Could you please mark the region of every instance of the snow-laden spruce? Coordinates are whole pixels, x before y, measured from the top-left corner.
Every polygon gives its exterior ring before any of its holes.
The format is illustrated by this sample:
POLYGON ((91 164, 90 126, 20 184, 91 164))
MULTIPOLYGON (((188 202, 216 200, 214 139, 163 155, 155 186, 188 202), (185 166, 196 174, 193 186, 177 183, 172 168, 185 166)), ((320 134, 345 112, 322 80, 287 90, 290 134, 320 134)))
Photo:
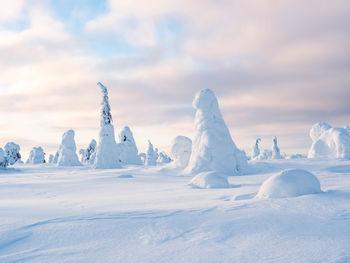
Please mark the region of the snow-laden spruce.
POLYGON ((253 160, 257 160, 260 154, 260 151, 259 144, 261 140, 261 138, 257 138, 255 142, 255 146, 254 144, 251 155, 251 159, 253 160))
POLYGON ((96 83, 100 86, 103 95, 100 125, 99 142, 96 151, 96 155, 93 167, 97 169, 106 169, 121 168, 120 149, 116 142, 115 137, 113 122, 111 113, 111 109, 109 104, 108 93, 107 89, 101 82, 96 83))
POLYGON ((148 166, 156 166, 157 164, 157 160, 159 156, 158 152, 158 148, 154 149, 153 145, 149 139, 148 141, 148 147, 145 160, 145 165, 148 166))
POLYGON ((272 154, 272 159, 281 159, 282 157, 280 153, 280 149, 279 149, 277 141, 277 137, 275 136, 273 139, 272 154))
POLYGON ((45 163, 45 154, 43 149, 40 145, 39 147, 33 147, 33 148, 30 152, 29 158, 27 159, 26 163, 29 164, 40 164, 45 163))
POLYGON ((120 156, 123 165, 142 165, 142 162, 140 157, 138 154, 138 149, 135 142, 131 129, 127 126, 123 128, 123 129, 119 134, 119 144, 121 148, 121 158, 120 156))
POLYGON ((54 156, 53 161, 54 164, 57 164, 59 155, 59 152, 57 151, 54 156))
POLYGON ((6 168, 7 164, 5 156, 5 154, 4 150, 0 147, 0 168, 6 168))
POLYGON ((50 154, 49 157, 48 163, 53 163, 54 159, 54 155, 52 154, 50 154))
POLYGON ((345 128, 334 128, 327 123, 323 122, 319 122, 312 127, 310 131, 310 136, 313 142, 309 150, 308 154, 308 158, 321 158, 319 157, 335 158, 350 159, 350 135, 349 131, 345 128))
POLYGON ((80 166, 81 164, 76 153, 76 144, 74 139, 75 133, 73 130, 69 130, 64 133, 62 137, 62 141, 60 146, 58 152, 57 166, 80 166))
POLYGON ((93 164, 95 157, 96 146, 97 144, 95 139, 92 139, 87 148, 85 149, 81 149, 79 152, 79 153, 81 156, 81 162, 84 164, 93 164))
POLYGON ((170 157, 173 161, 171 165, 171 166, 175 168, 179 168, 183 169, 188 165, 192 150, 192 140, 189 138, 185 136, 178 136, 173 139, 171 149, 170 157))
POLYGON ((316 194, 321 192, 320 182, 313 174, 305 170, 299 169, 287 169, 267 179, 262 185, 256 197, 259 198, 281 198, 294 197, 302 195, 312 194, 316 194))
MULTIPOLYGON (((219 108, 218 101, 213 91, 209 89, 204 89, 197 93, 193 102, 193 105, 196 110, 195 118, 194 122, 195 126, 195 137, 192 146, 192 153, 188 165, 185 170, 186 173, 197 174, 204 172, 214 172, 212 176, 220 176, 226 180, 227 180, 227 176, 240 174, 242 171, 241 169, 246 166, 247 160, 243 151, 239 151, 232 139, 228 128, 222 116, 219 108)), ((197 180, 192 180, 192 186, 195 181, 197 180)))

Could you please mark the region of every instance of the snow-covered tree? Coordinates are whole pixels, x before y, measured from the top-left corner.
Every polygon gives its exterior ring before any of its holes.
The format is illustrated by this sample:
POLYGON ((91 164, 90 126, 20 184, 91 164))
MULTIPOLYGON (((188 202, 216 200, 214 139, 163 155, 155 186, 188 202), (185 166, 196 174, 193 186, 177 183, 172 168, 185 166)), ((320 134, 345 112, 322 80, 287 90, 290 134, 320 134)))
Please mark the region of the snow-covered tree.
POLYGON ((158 153, 154 150, 153 145, 150 141, 149 139, 148 141, 148 149, 146 154, 145 165, 150 166, 156 166, 158 157, 158 153))
POLYGON ((103 97, 102 102, 101 118, 100 125, 99 142, 98 146, 96 150, 96 155, 93 167, 99 169, 104 169, 119 168, 121 167, 120 148, 116 143, 115 139, 114 128, 112 122, 113 122, 111 114, 111 109, 109 103, 108 97, 108 93, 107 89, 102 83, 98 82, 102 92, 103 97))
POLYGON ((5 153, 1 147, 0 148, 0 168, 6 168, 7 166, 7 161, 5 157, 5 153))
POLYGON ((89 145, 86 149, 82 149, 78 152, 81 154, 81 162, 84 164, 93 164, 95 155, 94 154, 96 150, 96 146, 97 144, 95 139, 92 139, 89 145))
POLYGON ((157 160, 157 163, 162 165, 163 164, 167 164, 171 162, 172 160, 166 153, 161 151, 159 154, 159 156, 157 160))
POLYGON ((17 144, 13 142, 9 142, 5 145, 4 150, 5 150, 5 154, 7 161, 8 165, 12 165, 17 162, 17 160, 21 159, 21 156, 19 152, 20 150, 20 146, 17 144))
POLYGON ((80 166, 81 164, 76 153, 76 146, 74 138, 75 134, 76 133, 72 130, 68 130, 68 131, 64 133, 62 137, 62 141, 58 151, 58 156, 57 165, 60 166, 80 166))
POLYGON ((185 136, 178 136, 173 139, 172 143, 171 152, 170 156, 173 161, 172 166, 184 169, 188 164, 191 155, 192 149, 192 140, 189 138, 185 136))
POLYGON ((312 127, 310 131, 310 136, 313 142, 310 149, 308 154, 308 158, 322 158, 326 157, 329 158, 333 158, 350 159, 350 132, 345 128, 334 128, 327 123, 323 122, 319 122, 312 127))
POLYGON ((251 159, 254 160, 258 159, 259 155, 260 155, 260 151, 259 144, 261 140, 261 138, 257 138, 255 142, 255 146, 254 144, 251 155, 251 159))
POLYGON ((228 128, 221 114, 216 96, 212 90, 208 89, 204 89, 197 93, 193 102, 193 105, 196 110, 195 121, 195 138, 192 145, 192 152, 189 163, 184 172, 195 174, 207 171, 214 171, 221 175, 225 178, 230 175, 236 175, 240 174, 239 167, 243 167, 242 163, 247 163, 247 159, 237 159, 243 155, 241 155, 232 139, 228 128))
POLYGON ((54 156, 53 161, 52 163, 57 164, 59 155, 59 152, 57 151, 54 156))
POLYGON ((28 159, 26 163, 29 164, 40 164, 45 163, 45 155, 44 151, 41 146, 37 147, 33 147, 33 148, 30 152, 29 158, 28 159))
POLYGON ((277 143, 277 139, 276 135, 273 139, 272 154, 272 159, 281 159, 282 157, 280 153, 280 150, 277 143))
POLYGON ((133 134, 128 126, 127 126, 123 128, 123 129, 119 134, 119 144, 121 147, 121 159, 123 164, 126 165, 141 165, 142 163, 140 156, 138 154, 138 149, 135 142, 133 135, 133 134))
POLYGON ((49 160, 48 163, 53 163, 54 159, 54 155, 50 154, 49 156, 49 160))

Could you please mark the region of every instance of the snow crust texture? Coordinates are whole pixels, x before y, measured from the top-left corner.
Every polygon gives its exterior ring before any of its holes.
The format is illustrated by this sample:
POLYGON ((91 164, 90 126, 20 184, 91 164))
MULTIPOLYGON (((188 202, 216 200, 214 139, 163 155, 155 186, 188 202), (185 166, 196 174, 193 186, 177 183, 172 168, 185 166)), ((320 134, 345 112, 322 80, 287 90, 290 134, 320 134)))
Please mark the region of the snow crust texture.
POLYGON ((332 126, 327 123, 323 122, 319 122, 312 127, 310 131, 310 136, 313 141, 310 149, 308 154, 308 158, 335 158, 350 159, 350 134, 348 128, 332 128, 332 126))
POLYGON ((299 169, 287 169, 278 174, 271 177, 266 180, 262 185, 257 195, 257 198, 280 198, 295 197, 303 195, 312 194, 316 194, 321 192, 320 182, 313 174, 305 170, 299 169))

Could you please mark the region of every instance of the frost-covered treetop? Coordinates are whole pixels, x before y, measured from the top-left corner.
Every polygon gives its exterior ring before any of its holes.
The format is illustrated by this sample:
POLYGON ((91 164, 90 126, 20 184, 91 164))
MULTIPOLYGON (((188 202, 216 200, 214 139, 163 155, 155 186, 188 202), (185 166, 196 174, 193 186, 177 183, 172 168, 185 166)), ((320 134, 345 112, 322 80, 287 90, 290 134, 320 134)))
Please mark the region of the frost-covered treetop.
POLYGON ((214 117, 222 118, 221 113, 219 109, 218 101, 216 96, 214 92, 212 90, 208 89, 205 89, 198 91, 193 101, 193 107, 198 110, 206 113, 210 113, 214 117))
POLYGON ((100 82, 98 82, 97 85, 99 85, 101 89, 103 96, 102 103, 101 103, 103 107, 102 106, 101 117, 101 126, 108 125, 106 124, 110 124, 113 122, 111 113, 111 109, 109 104, 108 93, 107 87, 106 87, 100 82))

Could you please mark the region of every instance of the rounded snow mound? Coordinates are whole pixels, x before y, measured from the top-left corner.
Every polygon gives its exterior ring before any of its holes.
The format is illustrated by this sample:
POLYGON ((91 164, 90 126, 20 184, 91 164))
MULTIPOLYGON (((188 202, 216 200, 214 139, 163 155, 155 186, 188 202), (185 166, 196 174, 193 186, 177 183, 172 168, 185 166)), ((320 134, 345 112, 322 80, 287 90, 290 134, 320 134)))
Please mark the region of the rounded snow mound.
POLYGON ((289 169, 284 171, 267 179, 262 185, 256 197, 259 198, 279 198, 294 197, 302 195, 321 193, 320 183, 318 179, 311 173, 305 170, 299 169, 289 169))
POLYGON ((192 179, 189 184, 191 186, 195 188, 201 188, 205 189, 212 188, 229 188, 230 186, 228 182, 227 177, 223 176, 222 177, 219 173, 212 171, 208 171, 210 172, 204 172, 200 173, 193 178, 192 179))

